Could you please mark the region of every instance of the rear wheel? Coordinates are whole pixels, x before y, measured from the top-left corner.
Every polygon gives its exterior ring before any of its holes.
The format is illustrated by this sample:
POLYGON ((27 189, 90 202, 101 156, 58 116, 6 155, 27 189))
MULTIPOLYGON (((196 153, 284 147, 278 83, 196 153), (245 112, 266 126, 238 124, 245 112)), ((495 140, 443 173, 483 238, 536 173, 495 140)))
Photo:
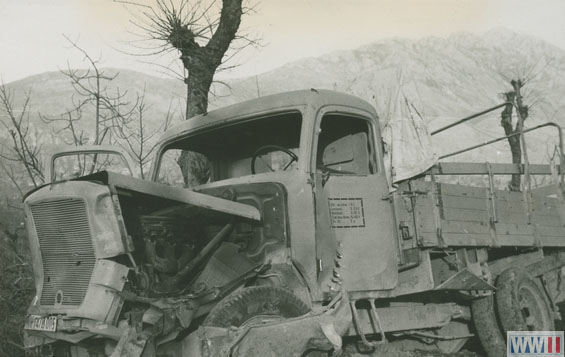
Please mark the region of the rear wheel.
POLYGON ((477 335, 485 351, 489 357, 498 357, 506 354, 506 331, 549 331, 555 329, 550 306, 547 297, 531 277, 519 269, 509 268, 498 276, 496 283, 497 293, 493 296, 489 296, 475 300, 472 304, 472 313, 477 335))
POLYGON ((535 282, 525 272, 515 269, 508 269, 501 274, 497 280, 497 288, 496 301, 500 323, 504 331, 547 331, 555 329, 554 322, 551 311, 550 305, 546 296, 535 282))

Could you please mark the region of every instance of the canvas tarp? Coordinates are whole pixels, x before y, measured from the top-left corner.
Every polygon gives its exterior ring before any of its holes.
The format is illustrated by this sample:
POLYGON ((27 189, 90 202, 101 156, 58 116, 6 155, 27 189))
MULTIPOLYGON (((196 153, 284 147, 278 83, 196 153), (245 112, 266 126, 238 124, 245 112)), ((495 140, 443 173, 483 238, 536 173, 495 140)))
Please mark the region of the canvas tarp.
POLYGON ((396 108, 383 130, 383 139, 385 150, 385 165, 389 186, 393 190, 396 183, 416 176, 426 171, 437 162, 438 156, 433 149, 429 132, 425 122, 416 109, 401 93, 396 108))

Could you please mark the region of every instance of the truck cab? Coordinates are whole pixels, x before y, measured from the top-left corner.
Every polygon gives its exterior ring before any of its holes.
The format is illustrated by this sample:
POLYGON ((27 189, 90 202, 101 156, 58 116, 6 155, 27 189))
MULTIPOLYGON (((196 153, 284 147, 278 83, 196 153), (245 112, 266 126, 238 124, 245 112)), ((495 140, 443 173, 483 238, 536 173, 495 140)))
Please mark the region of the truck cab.
POLYGON ((395 232, 389 223, 393 218, 390 204, 384 199, 388 191, 382 158, 382 145, 378 120, 373 108, 357 98, 327 91, 310 90, 285 94, 250 102, 246 107, 249 111, 226 108, 190 120, 164 136, 152 173, 152 181, 183 187, 187 184, 178 162, 183 150, 205 156, 208 175, 207 183, 192 188, 199 192, 209 192, 261 183, 274 183, 281 187, 287 206, 287 243, 290 259, 303 268, 316 300, 322 300, 340 290, 339 285, 346 284, 347 291, 388 290, 394 288, 397 278, 395 232))

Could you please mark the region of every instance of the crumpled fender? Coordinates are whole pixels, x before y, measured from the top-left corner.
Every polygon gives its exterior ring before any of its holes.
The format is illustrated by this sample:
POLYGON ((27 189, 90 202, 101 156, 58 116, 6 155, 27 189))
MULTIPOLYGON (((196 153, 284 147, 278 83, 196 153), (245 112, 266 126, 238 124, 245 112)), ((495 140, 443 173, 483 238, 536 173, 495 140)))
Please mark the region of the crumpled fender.
POLYGON ((306 350, 322 350, 326 351, 334 349, 334 355, 338 355, 341 351, 342 345, 342 337, 348 330, 352 322, 351 311, 346 292, 337 296, 321 313, 312 313, 278 322, 274 322, 238 328, 225 328, 202 326, 182 341, 182 355, 194 357, 237 356, 265 356, 269 355, 282 356, 301 356, 306 350))

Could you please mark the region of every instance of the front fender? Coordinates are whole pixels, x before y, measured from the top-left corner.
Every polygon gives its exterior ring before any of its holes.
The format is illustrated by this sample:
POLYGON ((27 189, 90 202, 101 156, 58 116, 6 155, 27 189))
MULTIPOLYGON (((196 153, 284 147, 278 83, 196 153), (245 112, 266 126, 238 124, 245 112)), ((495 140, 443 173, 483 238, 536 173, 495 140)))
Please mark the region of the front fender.
POLYGON ((346 293, 342 293, 321 313, 312 313, 282 321, 238 328, 223 328, 202 326, 182 341, 182 356, 206 357, 219 356, 261 356, 265 355, 299 356, 308 350, 331 350, 340 351, 342 346, 341 337, 349 330, 352 320, 351 311, 346 293))

